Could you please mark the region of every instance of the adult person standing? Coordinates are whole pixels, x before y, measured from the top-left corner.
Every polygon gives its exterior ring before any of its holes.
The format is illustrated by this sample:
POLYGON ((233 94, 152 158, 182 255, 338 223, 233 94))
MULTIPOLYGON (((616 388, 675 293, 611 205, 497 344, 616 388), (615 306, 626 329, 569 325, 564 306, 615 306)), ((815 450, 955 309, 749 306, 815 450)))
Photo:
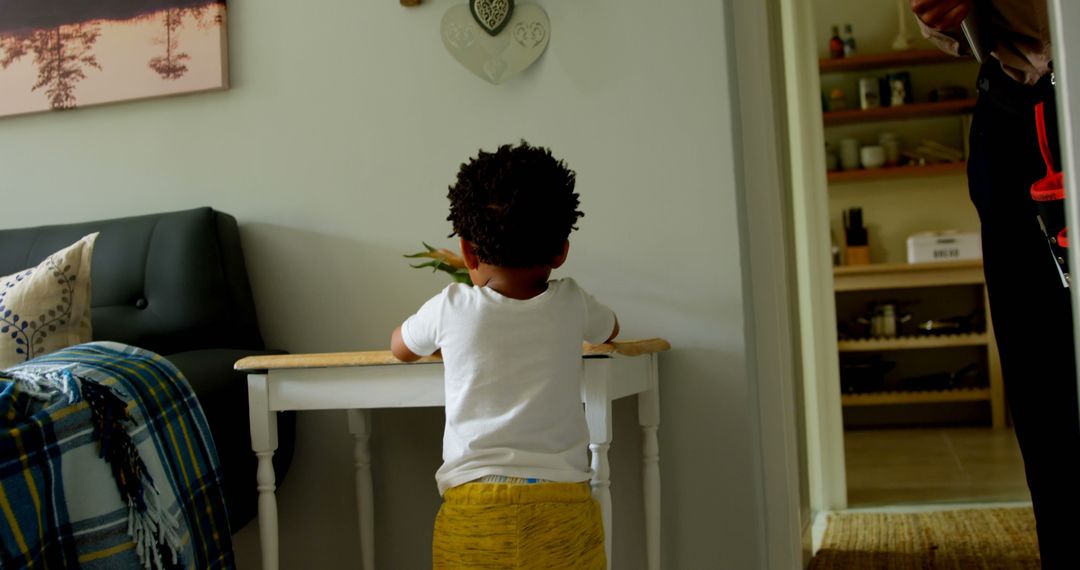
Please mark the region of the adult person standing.
POLYGON ((1060 171, 1050 35, 1046 0, 909 0, 927 38, 952 54, 971 53, 960 24, 972 13, 983 58, 978 80, 978 100, 970 133, 969 192, 981 219, 985 276, 1007 395, 1033 502, 1043 569, 1080 568, 1080 552, 1074 544, 1080 534, 1080 480, 1073 462, 1080 456, 1080 431, 1072 315, 1062 245, 1067 245, 1062 201, 1036 204, 1031 186, 1048 176, 1048 168, 1060 171), (1044 225, 1059 225, 1044 232, 1044 225), (1052 223, 1046 218, 1061 216, 1052 223))

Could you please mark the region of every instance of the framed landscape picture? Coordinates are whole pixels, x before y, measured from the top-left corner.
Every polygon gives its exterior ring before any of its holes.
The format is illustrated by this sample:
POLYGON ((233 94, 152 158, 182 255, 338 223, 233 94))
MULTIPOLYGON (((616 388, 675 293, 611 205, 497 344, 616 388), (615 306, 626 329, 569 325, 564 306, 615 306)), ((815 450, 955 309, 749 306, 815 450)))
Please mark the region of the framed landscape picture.
POLYGON ((228 81, 225 2, 210 0, 0 0, 0 116, 64 109, 128 100, 227 88, 228 81))

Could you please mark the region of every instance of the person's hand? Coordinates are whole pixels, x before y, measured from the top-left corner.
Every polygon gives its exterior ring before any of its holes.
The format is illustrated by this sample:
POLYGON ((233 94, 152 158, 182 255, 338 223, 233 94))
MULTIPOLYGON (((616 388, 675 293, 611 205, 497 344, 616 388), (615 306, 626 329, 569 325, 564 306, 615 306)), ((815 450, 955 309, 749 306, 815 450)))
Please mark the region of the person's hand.
POLYGON ((971 9, 974 0, 909 0, 912 11, 925 24, 936 31, 946 31, 958 28, 971 9))

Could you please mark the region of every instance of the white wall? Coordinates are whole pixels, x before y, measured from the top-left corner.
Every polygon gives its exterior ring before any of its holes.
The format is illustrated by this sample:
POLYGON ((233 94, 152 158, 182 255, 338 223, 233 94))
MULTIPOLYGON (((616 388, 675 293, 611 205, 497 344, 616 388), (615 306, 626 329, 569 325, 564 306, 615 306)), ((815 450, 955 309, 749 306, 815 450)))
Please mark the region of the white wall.
MULTIPOLYGON (((561 275, 572 275, 618 310, 625 337, 663 336, 676 347, 661 362, 664 567, 749 569, 760 565, 761 491, 753 466, 760 461, 753 428, 755 414, 745 370, 743 318, 724 2, 701 0, 662 4, 646 1, 541 2, 552 20, 552 44, 534 68, 502 87, 487 85, 459 66, 441 47, 438 20, 454 2, 430 0, 411 10, 392 0, 306 3, 231 1, 229 24, 233 89, 224 92, 0 120, 0 164, 3 193, 0 228, 58 223, 211 205, 238 217, 267 345, 295 352, 385 349, 390 329, 445 283, 441 277, 408 269, 400 254, 417 249, 421 240, 448 244, 445 191, 459 163, 478 149, 523 138, 551 147, 577 171, 585 216, 561 275)), ((301 413, 295 467, 279 491, 284 568, 345 568, 357 565, 350 443, 343 412, 301 413)), ((377 561, 380 568, 422 568, 429 564, 430 528, 438 501, 432 476, 438 462, 441 415, 433 410, 381 412, 375 418, 377 561)), ((617 433, 613 447, 617 569, 640 568, 643 551, 633 402, 617 405, 617 433)), ((258 562, 253 525, 237 535, 240 564, 249 568, 258 562)))

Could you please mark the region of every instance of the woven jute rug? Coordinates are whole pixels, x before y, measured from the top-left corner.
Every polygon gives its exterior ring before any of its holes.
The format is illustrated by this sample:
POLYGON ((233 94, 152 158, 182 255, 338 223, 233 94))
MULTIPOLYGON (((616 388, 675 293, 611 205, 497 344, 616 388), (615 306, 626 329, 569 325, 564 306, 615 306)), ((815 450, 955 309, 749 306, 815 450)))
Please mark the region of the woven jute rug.
POLYGON ((1029 508, 997 508, 907 513, 838 513, 830 517, 821 548, 811 562, 811 570, 853 569, 926 570, 968 570, 989 569, 1002 570, 1025 569, 1039 570, 1040 565, 1033 513, 1029 508))

